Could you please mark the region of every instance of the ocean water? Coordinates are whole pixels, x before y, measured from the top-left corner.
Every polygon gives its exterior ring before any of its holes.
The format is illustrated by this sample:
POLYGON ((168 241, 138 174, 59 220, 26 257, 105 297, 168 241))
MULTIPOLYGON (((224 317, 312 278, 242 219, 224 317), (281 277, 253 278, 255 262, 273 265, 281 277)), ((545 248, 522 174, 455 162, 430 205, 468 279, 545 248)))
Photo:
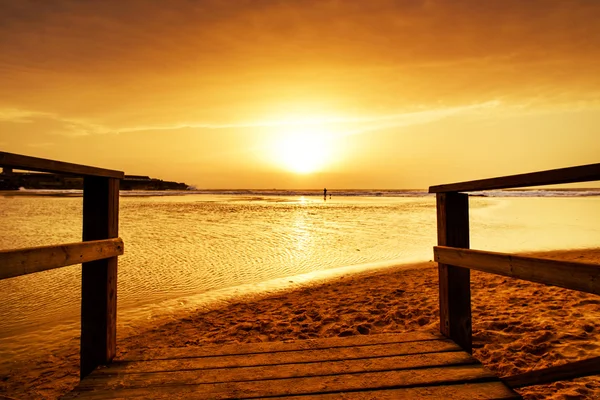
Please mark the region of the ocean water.
MULTIPOLYGON (((121 197, 120 216, 120 236, 125 240, 125 255, 119 258, 118 295, 118 330, 123 332, 178 311, 198 309, 239 294, 278 289, 338 274, 431 259, 436 239, 435 198, 418 191, 350 193, 325 200, 313 192, 286 193, 236 191, 232 192, 142 196, 138 192, 121 197)), ((470 197, 471 248, 499 251, 521 251, 595 247, 600 246, 600 198, 584 194, 565 196, 561 193, 555 196, 470 197)), ((73 340, 79 335, 80 265, 0 281, 0 359, 6 363, 21 359, 73 340)), ((69 191, 61 196, 0 195, 0 250, 80 241, 82 198, 69 191)))

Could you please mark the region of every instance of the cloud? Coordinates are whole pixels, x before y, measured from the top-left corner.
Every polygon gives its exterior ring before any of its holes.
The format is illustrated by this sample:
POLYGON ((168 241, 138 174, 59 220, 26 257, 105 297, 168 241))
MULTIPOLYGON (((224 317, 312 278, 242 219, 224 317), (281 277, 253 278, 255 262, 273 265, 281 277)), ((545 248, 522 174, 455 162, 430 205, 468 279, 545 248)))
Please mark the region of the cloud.
POLYGON ((63 117, 54 113, 15 109, 0 109, 0 122, 18 124, 29 124, 39 126, 38 130, 43 130, 46 134, 64 136, 82 136, 94 134, 101 134, 114 133, 114 130, 96 123, 74 118, 63 117))
POLYGON ((207 129, 211 130, 226 129, 297 127, 326 126, 363 126, 367 128, 355 130, 355 132, 392 127, 398 127, 426 123, 460 113, 471 113, 500 106, 500 101, 490 101, 484 103, 464 106, 427 109, 423 111, 374 116, 324 116, 320 117, 310 116, 306 117, 230 123, 214 123, 190 122, 167 125, 142 125, 124 128, 116 128, 97 127, 97 132, 115 132, 124 133, 158 131, 171 131, 181 129, 207 129))
POLYGON ((454 107, 436 108, 415 112, 388 116, 376 119, 356 119, 355 123, 357 126, 352 128, 347 134, 358 134, 367 132, 393 128, 399 128, 430 123, 452 116, 459 115, 477 115, 489 110, 498 108, 501 104, 499 101, 490 101, 485 103, 454 107))
POLYGON ((57 122, 59 127, 52 128, 50 133, 59 135, 76 136, 92 134, 122 133, 146 131, 169 131, 181 129, 202 129, 263 128, 292 127, 335 125, 360 125, 379 124, 395 126, 401 126, 427 122, 432 119, 437 119, 458 113, 491 108, 499 105, 499 101, 490 101, 481 104, 453 107, 443 107, 414 112, 408 112, 384 115, 360 116, 312 116, 292 117, 281 119, 270 119, 232 123, 213 123, 194 121, 173 124, 145 125, 126 127, 109 126, 80 119, 67 118, 54 114, 34 111, 13 109, 0 109, 0 121, 19 123, 32 123, 45 120, 57 122))
POLYGON ((0 109, 0 121, 7 121, 15 123, 31 123, 35 118, 46 117, 50 114, 42 112, 37 112, 25 110, 13 109, 0 109))
MULTIPOLYGON (((356 1, 324 0, 289 1, 241 0, 235 2, 174 0, 167 2, 152 0, 115 1, 58 0, 50 2, 0 0, 0 110, 0 120, 27 121, 46 118, 61 122, 60 134, 85 135, 160 129, 274 127, 300 123, 330 124, 344 123, 348 115, 369 116, 401 122, 394 115, 423 110, 451 108, 498 99, 505 106, 528 103, 535 107, 594 103, 600 96, 600 2, 574 0, 569 2, 553 1, 406 0, 356 1), (285 118, 299 104, 306 105, 304 115, 285 118), (296 121, 312 117, 313 122, 296 121)), ((353 121, 358 124, 377 122, 353 121)))

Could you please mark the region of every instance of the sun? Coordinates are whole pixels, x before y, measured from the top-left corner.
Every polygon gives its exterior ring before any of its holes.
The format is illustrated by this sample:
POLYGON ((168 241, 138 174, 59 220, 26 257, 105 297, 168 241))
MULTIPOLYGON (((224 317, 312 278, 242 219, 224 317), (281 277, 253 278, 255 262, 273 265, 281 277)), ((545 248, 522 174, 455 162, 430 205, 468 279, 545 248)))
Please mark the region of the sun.
POLYGON ((307 174, 320 171, 329 161, 332 151, 330 139, 324 132, 292 132, 284 135, 279 141, 276 147, 276 152, 278 160, 286 169, 299 174, 307 174))

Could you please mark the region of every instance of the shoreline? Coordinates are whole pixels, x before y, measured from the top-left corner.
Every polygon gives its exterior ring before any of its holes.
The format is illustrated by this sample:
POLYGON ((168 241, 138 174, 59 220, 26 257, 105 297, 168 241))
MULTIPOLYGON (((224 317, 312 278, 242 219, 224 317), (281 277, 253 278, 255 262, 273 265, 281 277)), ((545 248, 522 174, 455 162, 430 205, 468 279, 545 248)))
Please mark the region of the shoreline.
MULTIPOLYGON (((416 268, 412 265, 419 262, 410 259, 405 262, 396 260, 373 262, 308 272, 296 275, 211 290, 202 293, 184 296, 149 304, 134 308, 120 308, 117 324, 117 341, 138 334, 140 330, 145 331, 148 326, 165 324, 183 318, 192 313, 212 310, 223 307, 231 303, 271 295, 325 282, 337 277, 383 270, 390 268, 416 268)), ((0 375, 12 365, 18 365, 27 359, 54 352, 63 347, 57 343, 69 342, 76 343, 80 333, 79 306, 76 317, 63 320, 60 325, 47 328, 40 328, 24 333, 16 333, 0 338, 0 375), (42 335, 52 337, 53 341, 32 349, 29 343, 36 343, 42 335)))
MULTIPOLYGON (((167 319, 150 321, 148 325, 127 337, 118 337, 118 356, 150 348, 191 346, 237 342, 243 343, 421 330, 438 331, 438 287, 436 262, 423 262, 347 274, 311 283, 300 283, 296 288, 258 294, 240 295, 213 308, 179 313, 167 319)), ((472 300, 474 356, 495 373, 504 376, 547 367, 600 355, 600 297, 593 295, 472 271, 472 300)), ((31 360, 18 364, 7 376, 0 376, 0 395, 16 398, 55 398, 73 388, 78 382, 78 339, 42 359, 31 360)), ((528 388, 519 391, 529 399, 577 397, 600 398, 600 377, 591 377, 528 388)), ((528 253, 549 258, 600 263, 600 248, 528 253)))

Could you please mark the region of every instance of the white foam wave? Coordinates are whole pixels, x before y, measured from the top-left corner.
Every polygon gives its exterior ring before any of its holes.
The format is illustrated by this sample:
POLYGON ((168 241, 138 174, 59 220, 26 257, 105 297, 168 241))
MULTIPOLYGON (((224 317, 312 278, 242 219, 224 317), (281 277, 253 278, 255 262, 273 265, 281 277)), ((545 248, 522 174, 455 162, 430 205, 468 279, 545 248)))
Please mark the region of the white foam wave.
MULTIPOLYGON (((295 197, 299 196, 316 197, 323 196, 323 190, 282 190, 274 189, 270 190, 256 189, 198 189, 196 190, 174 191, 169 190, 163 191, 127 191, 123 190, 119 193, 124 197, 150 197, 196 195, 221 195, 255 197, 271 196, 286 197, 295 197)), ((495 190, 470 192, 470 196, 487 197, 581 197, 600 196, 600 188, 598 189, 587 189, 577 190, 573 189, 559 190, 542 189, 532 190, 495 190)), ((425 190, 405 190, 328 190, 328 196, 337 197, 425 197, 434 196, 425 190)), ((15 195, 82 196, 82 190, 67 190, 27 189, 21 188, 17 191, 2 191, 2 195, 15 195)))
POLYGON ((473 196, 494 197, 579 197, 600 196, 600 189, 569 190, 545 190, 540 189, 536 190, 498 190, 486 191, 472 192, 469 194, 473 196))

